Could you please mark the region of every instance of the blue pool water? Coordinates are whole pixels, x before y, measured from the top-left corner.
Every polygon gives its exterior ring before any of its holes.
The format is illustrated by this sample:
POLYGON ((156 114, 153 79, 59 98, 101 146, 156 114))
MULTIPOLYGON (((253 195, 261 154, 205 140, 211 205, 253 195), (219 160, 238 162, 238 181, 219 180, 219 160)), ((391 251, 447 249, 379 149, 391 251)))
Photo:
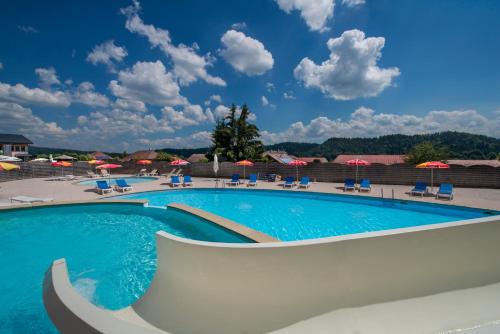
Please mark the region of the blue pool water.
POLYGON ((455 221, 488 216, 482 210, 470 209, 444 205, 435 205, 410 202, 386 201, 367 197, 309 193, 301 193, 289 191, 241 190, 188 189, 190 190, 172 190, 132 194, 118 197, 130 199, 146 199, 152 205, 162 206, 174 202, 185 204, 208 211, 235 221, 284 241, 300 240, 399 228, 455 221))
POLYGON ((44 273, 53 260, 64 257, 67 261, 71 281, 81 294, 96 304, 111 309, 116 309, 129 305, 145 292, 156 269, 155 232, 162 230, 188 238, 208 241, 249 242, 196 218, 179 212, 155 208, 146 208, 134 205, 101 204, 97 205, 81 205, 25 209, 0 212, 0 334, 47 333, 57 333, 47 316, 43 307, 42 294, 42 284, 44 273))
POLYGON ((87 180, 78 182, 79 185, 88 185, 95 186, 96 184, 96 180, 104 180, 108 181, 112 185, 116 184, 116 180, 119 179, 125 179, 128 184, 147 182, 153 181, 159 179, 156 177, 149 177, 145 176, 143 177, 119 177, 103 178, 87 180))

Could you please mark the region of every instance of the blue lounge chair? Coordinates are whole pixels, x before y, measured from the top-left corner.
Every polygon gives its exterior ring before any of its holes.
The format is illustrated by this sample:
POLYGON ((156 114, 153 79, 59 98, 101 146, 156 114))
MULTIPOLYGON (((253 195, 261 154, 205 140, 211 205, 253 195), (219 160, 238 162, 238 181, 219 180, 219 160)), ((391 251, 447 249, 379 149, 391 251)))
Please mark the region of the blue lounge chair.
POLYGON ((448 183, 444 183, 442 184, 441 184, 438 191, 436 195, 436 198, 441 198, 439 197, 447 198, 452 201, 454 193, 453 189, 453 185, 448 183))
POLYGON ((240 175, 238 174, 233 174, 231 179, 228 183, 229 185, 233 185, 236 186, 240 184, 240 175))
POLYGON ((286 176, 285 182, 283 184, 283 188, 289 187, 292 188, 295 184, 294 179, 295 181, 295 178, 290 176, 288 176, 287 178, 286 176))
POLYGON ((172 175, 171 177, 171 181, 170 183, 171 187, 176 187, 181 185, 181 183, 179 179, 179 176, 177 175, 172 175))
POLYGON ((249 176, 249 180, 247 184, 247 186, 256 186, 257 184, 257 175, 255 174, 250 174, 249 176))
POLYGON ((365 191, 369 192, 371 191, 371 187, 370 180, 368 179, 362 179, 360 182, 359 191, 365 191))
POLYGON ((300 181, 299 186, 299 188, 309 188, 310 184, 309 179, 309 177, 305 176, 303 176, 300 181))
POLYGON ((133 189, 124 179, 118 179, 114 182, 116 182, 115 189, 122 192, 129 191, 133 189))
POLYGON ((102 195, 108 192, 113 192, 113 190, 105 180, 100 180, 96 181, 97 186, 96 189, 97 192, 102 195))
POLYGON ((355 189, 355 180, 353 179, 348 179, 350 178, 346 179, 345 178, 344 187, 344 191, 350 190, 354 191, 355 189))
POLYGON ((410 195, 420 195, 423 197, 426 192, 427 194, 427 186, 425 182, 416 182, 415 187, 410 191, 410 195))
POLYGON ((191 176, 187 175, 186 174, 183 178, 183 186, 192 186, 192 181, 191 176))

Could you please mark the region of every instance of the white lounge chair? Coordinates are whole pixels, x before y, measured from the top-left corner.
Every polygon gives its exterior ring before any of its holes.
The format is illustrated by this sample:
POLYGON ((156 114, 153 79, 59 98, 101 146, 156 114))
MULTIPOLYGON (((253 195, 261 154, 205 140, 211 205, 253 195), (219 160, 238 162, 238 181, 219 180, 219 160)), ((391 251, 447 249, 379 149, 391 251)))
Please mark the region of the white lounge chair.
POLYGON ((109 172, 105 169, 101 169, 100 172, 101 173, 100 176, 103 177, 107 177, 109 176, 109 172))
POLYGON ((152 171, 146 174, 149 176, 157 176, 158 174, 158 169, 155 169, 151 170, 152 171))
POLYGON ((86 172, 87 176, 87 177, 92 178, 96 178, 100 176, 96 174, 96 173, 92 171, 88 171, 86 172))
POLYGON ((51 198, 41 198, 26 196, 17 196, 10 198, 11 203, 12 202, 29 203, 35 203, 39 202, 40 203, 51 202, 54 200, 51 198))

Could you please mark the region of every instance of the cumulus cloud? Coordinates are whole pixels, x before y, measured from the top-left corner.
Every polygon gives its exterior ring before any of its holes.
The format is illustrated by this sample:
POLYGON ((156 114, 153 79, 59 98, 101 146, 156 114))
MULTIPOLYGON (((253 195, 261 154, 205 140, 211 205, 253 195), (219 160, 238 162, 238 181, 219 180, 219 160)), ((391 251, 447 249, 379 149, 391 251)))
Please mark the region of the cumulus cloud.
MULTIPOLYGON (((222 119, 229 115, 230 109, 230 108, 224 105, 218 105, 214 110, 213 112, 214 118, 218 119, 222 119)), ((256 113, 251 112, 248 118, 248 120, 254 122, 257 118, 258 117, 254 114, 256 113)), ((235 112, 236 117, 239 117, 241 113, 241 107, 237 105, 236 110, 236 114, 235 112)))
POLYGON ((342 4, 348 7, 355 7, 363 5, 365 2, 365 0, 342 0, 342 4))
POLYGON ((272 92, 276 91, 275 90, 275 85, 273 83, 269 82, 267 82, 266 85, 266 90, 271 93, 272 92))
POLYGON ((231 25, 231 29, 238 30, 243 30, 247 28, 247 24, 244 22, 238 22, 236 23, 235 23, 231 25))
POLYGON ((349 119, 345 121, 338 119, 330 119, 326 117, 317 117, 306 124, 299 122, 291 124, 289 128, 282 132, 273 133, 266 131, 261 131, 265 143, 269 144, 287 141, 320 142, 332 137, 372 137, 390 134, 402 133, 407 135, 448 131, 461 131, 482 134, 496 137, 500 137, 500 129, 497 125, 500 121, 500 115, 493 121, 475 110, 432 111, 423 116, 377 113, 370 108, 360 107, 350 115, 349 119))
POLYGON ((95 46, 91 52, 88 55, 86 60, 94 65, 97 65, 101 63, 107 66, 108 70, 115 73, 115 63, 120 63, 128 54, 126 49, 127 48, 115 45, 114 40, 109 40, 107 41, 95 46))
POLYGON ((344 32, 340 37, 329 39, 327 45, 330 51, 330 57, 319 65, 306 57, 298 64, 294 71, 295 78, 303 82, 306 87, 312 87, 320 89, 326 96, 341 100, 349 100, 361 97, 375 96, 379 94, 390 85, 395 77, 399 76, 400 72, 397 67, 381 68, 376 65, 382 54, 381 52, 386 40, 382 37, 373 37, 365 38, 364 32, 355 29, 344 32))
POLYGON ((26 33, 38 33, 39 31, 33 27, 28 25, 19 25, 17 26, 18 30, 22 31, 26 33))
POLYGON ((288 14, 294 10, 298 10, 308 26, 310 30, 322 32, 328 30, 326 26, 328 20, 332 18, 335 4, 334 0, 275 0, 281 10, 285 11, 288 14))
POLYGON ((147 38, 151 46, 160 48, 166 55, 172 59, 174 66, 173 72, 178 79, 181 85, 188 85, 200 79, 210 84, 222 86, 226 85, 225 81, 219 77, 209 75, 206 68, 212 66, 214 59, 210 54, 202 55, 196 54, 199 48, 196 43, 192 46, 181 44, 177 46, 173 45, 171 40, 169 31, 164 29, 158 28, 153 25, 149 25, 144 23, 139 15, 141 8, 139 2, 135 0, 132 5, 121 9, 121 13, 126 16, 126 28, 131 32, 136 33, 147 38))
POLYGON ((222 103, 222 99, 220 95, 212 95, 205 101, 204 102, 205 106, 209 106, 210 105, 212 101, 219 103, 219 104, 222 103))
POLYGON ((40 87, 41 87, 46 90, 48 90, 54 85, 60 85, 60 81, 57 76, 56 70, 52 67, 48 67, 50 68, 37 68, 35 69, 35 73, 38 77, 40 87))
POLYGON ((283 94, 283 98, 289 100, 294 100, 297 98, 293 95, 295 94, 291 91, 287 92, 284 92, 283 94))
POLYGON ((138 112, 146 112, 147 110, 146 105, 141 101, 135 100, 131 100, 117 99, 113 104, 113 108, 117 108, 117 109, 133 111, 138 112))
POLYGON ((181 110, 177 110, 172 107, 163 107, 162 112, 163 117, 167 120, 168 124, 175 129, 180 129, 184 127, 198 125, 203 122, 213 122, 214 118, 212 113, 210 109, 207 109, 205 113, 200 105, 185 105, 181 110))
POLYGON ((109 102, 108 97, 102 94, 95 91, 95 86, 90 82, 87 81, 80 83, 73 95, 73 101, 87 105, 93 107, 104 107, 108 106, 109 102))
POLYGON ((147 138, 139 139, 139 143, 145 146, 160 148, 195 148, 206 147, 210 145, 211 141, 211 133, 207 131, 199 131, 201 132, 196 132, 188 136, 177 136, 172 138, 156 139, 149 139, 147 138))
POLYGON ((12 85, 0 82, 0 101, 17 103, 23 105, 34 105, 48 107, 68 107, 71 103, 70 95, 64 92, 58 91, 51 92, 38 88, 29 88, 21 84, 12 85))
POLYGON ((269 103, 268 99, 264 96, 261 97, 261 102, 263 106, 265 106, 269 105, 269 103))
POLYGON ((273 68, 274 61, 272 54, 266 50, 263 44, 259 41, 245 35, 244 33, 233 30, 229 30, 222 36, 221 41, 224 47, 220 52, 224 59, 235 69, 240 72, 250 76, 260 75, 273 68))
POLYGON ((109 88, 114 95, 120 98, 128 100, 140 101, 154 105, 167 106, 183 105, 187 103, 187 99, 180 95, 180 87, 172 74, 168 72, 160 60, 155 62, 137 62, 131 69, 123 70, 118 73, 118 80, 112 80, 109 85, 109 88))

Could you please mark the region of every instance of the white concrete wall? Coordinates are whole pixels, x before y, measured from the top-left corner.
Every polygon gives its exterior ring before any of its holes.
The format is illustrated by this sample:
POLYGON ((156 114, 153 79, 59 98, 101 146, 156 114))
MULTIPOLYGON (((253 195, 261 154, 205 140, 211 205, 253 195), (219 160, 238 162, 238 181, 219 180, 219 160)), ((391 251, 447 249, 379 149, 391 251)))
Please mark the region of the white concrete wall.
POLYGON ((317 315, 337 309, 415 297, 500 282, 500 216, 490 218, 471 220, 466 222, 432 225, 415 228, 386 231, 301 242, 247 245, 205 243, 179 238, 163 232, 158 233, 158 270, 149 291, 132 307, 139 315, 159 328, 178 334, 217 333, 265 333, 317 315))

